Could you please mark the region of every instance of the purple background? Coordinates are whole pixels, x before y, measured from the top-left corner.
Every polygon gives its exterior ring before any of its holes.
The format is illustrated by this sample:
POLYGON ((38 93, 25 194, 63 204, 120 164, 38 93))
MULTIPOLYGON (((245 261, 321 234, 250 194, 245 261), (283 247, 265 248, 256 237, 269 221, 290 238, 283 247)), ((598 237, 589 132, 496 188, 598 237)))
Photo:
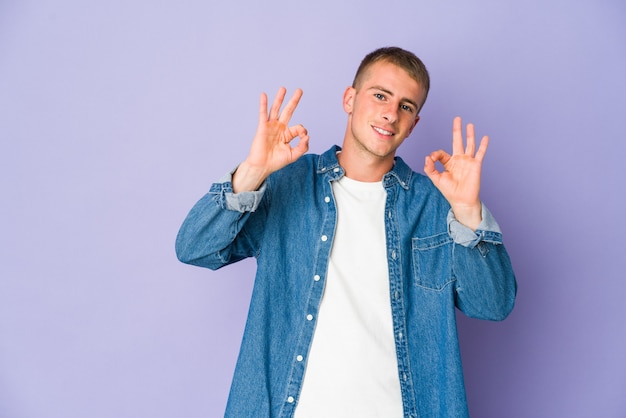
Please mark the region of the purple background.
POLYGON ((252 259, 214 273, 178 263, 173 252, 175 233, 188 210, 216 179, 246 156, 256 125, 259 92, 302 87, 305 95, 293 119, 309 128, 312 153, 342 141, 346 119, 340 100, 362 56, 378 46, 398 45, 417 52, 430 69, 433 85, 422 119, 399 153, 419 172, 426 153, 438 148, 450 149, 451 120, 458 113, 492 139, 485 164, 483 198, 502 225, 520 285, 516 309, 505 323, 490 323, 458 317, 470 408, 474 417, 626 417, 626 349, 624 185, 626 86, 626 7, 623 1, 362 1, 255 2, 157 1, 4 1, 0 8, 0 418, 221 417, 246 317, 255 265, 252 259))

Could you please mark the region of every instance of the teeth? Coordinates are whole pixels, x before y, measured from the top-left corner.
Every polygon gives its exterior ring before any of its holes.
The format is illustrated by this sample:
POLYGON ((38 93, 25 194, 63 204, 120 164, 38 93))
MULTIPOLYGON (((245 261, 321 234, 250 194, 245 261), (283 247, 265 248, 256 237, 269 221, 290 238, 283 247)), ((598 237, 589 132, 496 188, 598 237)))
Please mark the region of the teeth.
POLYGON ((393 135, 393 133, 377 127, 373 127, 376 131, 383 135, 385 135, 389 136, 393 135))

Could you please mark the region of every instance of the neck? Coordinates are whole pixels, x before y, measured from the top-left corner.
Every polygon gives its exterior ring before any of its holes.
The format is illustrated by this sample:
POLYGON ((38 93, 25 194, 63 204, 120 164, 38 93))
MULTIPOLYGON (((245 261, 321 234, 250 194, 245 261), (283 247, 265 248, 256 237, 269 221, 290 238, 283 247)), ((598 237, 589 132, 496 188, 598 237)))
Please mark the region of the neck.
POLYGON ((370 154, 363 150, 352 149, 346 144, 344 144, 345 148, 338 155, 338 160, 345 172, 345 175, 351 179, 363 182, 378 182, 382 180, 383 176, 393 168, 394 162, 393 156, 389 156, 384 158, 377 157, 370 154))

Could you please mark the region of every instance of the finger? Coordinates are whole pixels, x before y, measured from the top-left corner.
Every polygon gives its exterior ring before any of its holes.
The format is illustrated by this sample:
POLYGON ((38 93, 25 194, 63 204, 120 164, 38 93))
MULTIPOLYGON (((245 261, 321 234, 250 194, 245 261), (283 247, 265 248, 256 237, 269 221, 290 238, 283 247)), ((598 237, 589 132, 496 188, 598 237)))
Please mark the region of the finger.
POLYGON ((478 161, 482 162, 486 153, 488 147, 489 141, 489 137, 484 135, 481 141, 475 157, 478 161))
POLYGON ((287 128, 287 130, 286 134, 284 138, 284 143, 289 144, 294 138, 298 137, 302 138, 308 134, 307 130, 300 123, 299 125, 295 125, 287 128))
POLYGON ((308 132, 304 126, 300 124, 289 127, 290 139, 291 140, 296 137, 300 137, 301 138, 308 135, 308 132))
POLYGON ((271 108, 270 111, 268 120, 277 120, 279 116, 279 112, 286 93, 286 89, 284 87, 280 87, 278 91, 271 108))
POLYGON ((446 152, 442 150, 438 150, 431 153, 429 157, 433 162, 433 164, 438 161, 443 165, 447 164, 451 157, 451 155, 446 152))
POLYGON ((268 101, 266 93, 261 93, 260 99, 259 102, 259 123, 264 123, 268 120, 267 107, 267 103, 268 101))
POLYGON ((303 92, 299 87, 294 93, 279 116, 279 121, 287 124, 291 118, 302 96, 303 92))
POLYGON ((473 123, 468 123, 466 129, 466 134, 467 136, 465 153, 466 155, 473 156, 475 152, 476 147, 475 146, 475 129, 473 123))
POLYGON ((292 153, 296 159, 303 155, 308 151, 309 147, 309 138, 307 130, 301 125, 297 125, 299 126, 293 127, 298 129, 298 135, 297 135, 300 139, 297 145, 292 149, 292 153))
POLYGON ((453 155, 463 154, 463 147, 462 126, 462 122, 461 117, 456 116, 453 121, 453 142, 452 147, 453 155))

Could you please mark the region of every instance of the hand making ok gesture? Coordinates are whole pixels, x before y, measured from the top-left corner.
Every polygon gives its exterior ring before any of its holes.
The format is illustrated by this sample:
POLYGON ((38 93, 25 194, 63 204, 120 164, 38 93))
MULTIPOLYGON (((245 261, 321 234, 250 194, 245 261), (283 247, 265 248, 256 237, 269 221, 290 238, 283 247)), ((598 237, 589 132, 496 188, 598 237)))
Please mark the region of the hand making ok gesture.
POLYGON ((453 154, 451 155, 441 149, 426 156, 424 170, 426 174, 449 202, 457 220, 463 224, 475 230, 482 220, 481 211, 481 202, 479 196, 482 163, 487 149, 489 140, 488 136, 483 136, 477 151, 473 124, 468 124, 466 130, 467 141, 465 147, 463 146, 462 122, 460 117, 455 117, 453 123, 453 154), (444 170, 440 173, 434 166, 438 160, 443 166, 444 170))
POLYGON ((247 158, 237 169, 232 180, 233 190, 237 192, 257 190, 265 179, 272 173, 295 161, 308 150, 309 137, 306 129, 301 125, 287 126, 297 106, 302 95, 302 89, 297 89, 282 111, 280 110, 287 90, 281 86, 268 113, 267 107, 268 103, 267 95, 262 93, 260 99, 258 127, 247 158), (300 138, 296 146, 292 146, 291 142, 296 137, 300 138))

